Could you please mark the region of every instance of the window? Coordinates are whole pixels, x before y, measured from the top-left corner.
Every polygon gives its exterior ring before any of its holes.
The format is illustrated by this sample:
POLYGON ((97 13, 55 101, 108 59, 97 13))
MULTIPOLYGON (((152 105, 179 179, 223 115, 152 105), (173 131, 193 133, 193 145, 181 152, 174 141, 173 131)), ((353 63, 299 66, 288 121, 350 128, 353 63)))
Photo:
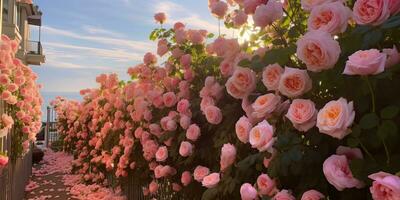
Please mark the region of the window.
POLYGON ((3 21, 6 22, 8 21, 9 7, 9 0, 4 0, 3 3, 3 12, 2 10, 3 16, 3 21))
POLYGON ((20 26, 21 10, 21 6, 20 8, 19 4, 15 4, 14 9, 15 18, 15 22, 14 22, 17 27, 20 28, 21 28, 20 26))

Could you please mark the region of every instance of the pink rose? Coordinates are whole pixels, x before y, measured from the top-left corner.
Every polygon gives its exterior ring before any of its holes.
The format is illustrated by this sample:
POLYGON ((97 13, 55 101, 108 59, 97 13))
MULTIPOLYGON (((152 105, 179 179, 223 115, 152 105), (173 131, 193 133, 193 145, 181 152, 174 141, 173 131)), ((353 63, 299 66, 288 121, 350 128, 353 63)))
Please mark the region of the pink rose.
POLYGON ((337 190, 341 191, 345 189, 346 188, 351 188, 355 187, 359 188, 363 187, 363 183, 355 178, 354 178, 350 169, 347 157, 342 155, 332 155, 325 160, 323 164, 323 172, 328 182, 334 186, 337 190))
POLYGON ((6 114, 2 114, 1 117, 0 123, 1 121, 2 123, 4 126, 4 127, 9 129, 13 126, 14 122, 13 118, 10 116, 6 114))
POLYGON ((176 96, 174 92, 168 92, 164 94, 163 95, 163 102, 165 106, 170 107, 171 107, 175 105, 177 100, 176 96))
POLYGON ((320 200, 325 198, 325 196, 321 193, 315 190, 309 190, 305 192, 304 192, 301 198, 301 200, 320 200))
POLYGON ((345 32, 348 24, 348 21, 352 15, 352 11, 341 2, 337 1, 338 2, 327 3, 317 6, 312 10, 310 15, 308 19, 308 28, 310 31, 315 30, 319 30, 327 32, 331 34, 336 34, 345 32))
POLYGON ((227 92, 233 97, 237 99, 242 99, 252 92, 255 89, 256 85, 256 74, 251 69, 247 68, 237 67, 233 74, 228 80, 226 83, 227 92))
POLYGON ((348 103, 346 99, 341 98, 336 101, 331 101, 326 104, 318 113, 317 118, 317 127, 319 128, 319 132, 324 133, 331 136, 335 138, 342 139, 351 132, 348 127, 352 125, 353 121, 354 121, 355 113, 353 109, 353 102, 348 103))
POLYGON ((187 129, 189 126, 191 122, 191 121, 190 117, 189 117, 185 115, 181 115, 180 121, 180 125, 183 129, 187 129))
POLYGON ((343 146, 339 146, 336 150, 336 154, 339 155, 345 155, 349 160, 356 159, 363 159, 363 156, 361 150, 358 148, 352 148, 343 146))
POLYGON ((220 170, 223 171, 235 162, 236 156, 236 150, 235 146, 229 143, 226 144, 225 143, 221 149, 220 162, 220 170))
POLYGON ((315 31, 311 31, 305 34, 302 38, 298 40, 297 45, 297 57, 307 65, 307 69, 314 72, 321 72, 319 71, 330 69, 334 67, 338 60, 341 52, 341 49, 338 42, 332 38, 330 34, 323 31, 317 30, 315 31))
POLYGON ((177 104, 177 111, 182 114, 184 114, 188 113, 188 112, 190 105, 189 101, 187 99, 184 99, 180 100, 177 104))
POLYGON ((184 29, 185 27, 185 25, 181 22, 177 22, 173 25, 175 26, 173 27, 175 31, 180 29, 184 29))
POLYGON ((193 124, 189 126, 186 132, 186 138, 189 140, 194 141, 192 142, 197 141, 198 137, 199 139, 200 133, 200 129, 198 125, 194 124, 193 124))
POLYGON ((234 12, 233 18, 232 20, 235 27, 239 27, 246 23, 248 18, 247 14, 242 10, 239 10, 234 12))
POLYGON ((211 3, 209 6, 210 9, 212 14, 216 17, 220 19, 224 18, 228 9, 228 4, 222 1, 216 1, 218 2, 211 3))
POLYGON ((179 154, 183 157, 187 157, 191 155, 192 153, 192 148, 193 148, 191 143, 187 142, 188 141, 185 141, 181 142, 181 144, 179 150, 179 154))
MULTIPOLYGON (((387 56, 386 65, 385 63, 385 68, 388 68, 395 65, 400 63, 400 55, 395 45, 394 44, 392 49, 390 49, 386 48, 382 50, 382 53, 385 53, 387 56)), ((398 2, 400 2, 399 0, 398 2)))
POLYGON ((273 90, 277 90, 279 85, 280 78, 284 71, 284 69, 278 64, 273 64, 265 67, 262 74, 262 81, 265 86, 269 91, 273 90))
POLYGON ((166 20, 166 14, 162 12, 158 13, 157 12, 154 16, 154 18, 156 21, 157 22, 161 24, 163 24, 166 20))
POLYGON ((269 0, 267 4, 266 5, 262 4, 257 7, 253 16, 254 25, 257 26, 262 27, 262 28, 272 24, 273 22, 282 18, 283 16, 283 7, 282 3, 275 0, 269 0))
POLYGON ((207 31, 205 30, 188 30, 187 33, 188 39, 194 44, 203 44, 205 42, 205 38, 207 35, 207 31))
POLYGON ((225 77, 231 76, 232 75, 234 71, 234 67, 232 61, 229 59, 224 59, 220 64, 220 66, 219 66, 221 74, 225 77))
POLYGON ((268 1, 266 0, 244 0, 243 4, 244 10, 245 13, 249 15, 250 14, 254 14, 254 13, 256 9, 259 5, 264 4, 268 1))
POLYGON ((157 53, 160 57, 161 56, 165 55, 168 51, 169 50, 168 47, 168 43, 166 39, 162 39, 158 41, 157 53))
POLYGON ((7 165, 9 160, 10 159, 6 156, 0 154, 0 169, 1 169, 7 165))
POLYGON ((312 9, 319 5, 322 5, 323 4, 338 1, 336 0, 301 0, 301 4, 303 9, 307 11, 312 11, 312 9))
POLYGON ((157 192, 158 188, 158 184, 153 180, 149 185, 149 191, 151 194, 155 194, 157 192))
POLYGON ((275 181, 270 178, 267 174, 261 174, 257 179, 257 187, 259 191, 259 194, 263 195, 272 196, 277 192, 276 183, 275 181))
POLYGON ((273 144, 274 144, 275 139, 273 136, 274 132, 274 128, 265 120, 264 120, 251 129, 249 136, 249 141, 253 148, 256 148, 261 152, 271 149, 273 144))
POLYGON ((157 62, 157 59, 155 55, 150 52, 146 53, 143 59, 144 64, 148 65, 153 64, 157 62))
POLYGON ((210 172, 208 168, 203 166, 197 166, 194 171, 194 179, 199 182, 202 182, 203 178, 209 174, 210 172))
POLYGON ((292 123, 294 127, 298 130, 303 132, 307 132, 310 129, 316 124, 317 112, 315 105, 311 100, 299 99, 295 99, 290 106, 286 116, 292 123))
POLYGON ((389 9, 391 14, 394 15, 395 15, 400 12, 400 1, 396 0, 389 0, 389 9))
POLYGON ((257 197, 257 191, 251 184, 247 183, 246 183, 242 185, 240 189, 241 199, 244 200, 255 200, 257 197))
POLYGON ((186 54, 180 57, 180 62, 181 66, 185 68, 189 68, 192 61, 192 58, 190 54, 186 54))
POLYGON ((355 20, 357 24, 364 25, 371 25, 376 26, 381 24, 385 21, 390 17, 389 0, 357 0, 354 5, 353 10, 353 15, 355 20))
POLYGON ((220 109, 218 107, 210 105, 211 106, 206 107, 205 111, 205 115, 208 122, 212 124, 218 124, 222 122, 222 113, 220 109))
POLYGON ((281 97, 272 93, 270 93, 258 97, 252 105, 253 110, 254 110, 252 114, 254 118, 263 118, 268 117, 273 113, 280 103, 281 99, 281 97))
POLYGON ((187 187, 188 183, 189 185, 192 179, 191 173, 188 171, 186 171, 182 173, 181 178, 181 182, 185 187, 186 185, 187 187))
POLYGON ((281 77, 278 88, 281 93, 286 96, 292 98, 298 97, 311 90, 312 86, 312 81, 309 76, 306 70, 304 70, 293 68, 285 67, 285 70, 281 77))
POLYGON ((346 63, 345 70, 344 68, 343 74, 352 75, 375 75, 380 73, 384 71, 386 63, 387 57, 385 53, 378 52, 380 51, 376 49, 371 49, 369 50, 360 50, 349 56, 348 60, 346 63))
POLYGON ((370 191, 374 200, 396 200, 400 199, 400 177, 384 172, 379 172, 369 175, 368 177, 373 180, 372 186, 370 187, 370 191))
POLYGON ((167 147, 163 146, 159 147, 155 155, 157 161, 160 162, 164 162, 168 157, 168 152, 167 147))
POLYGON ((276 194, 273 199, 276 200, 296 200, 296 198, 287 190, 282 190, 276 194))
POLYGON ((252 129, 252 125, 247 117, 243 116, 236 122, 235 128, 236 134, 238 138, 241 142, 246 143, 248 142, 250 130, 252 129))
POLYGON ((202 185, 207 188, 213 188, 219 183, 220 179, 220 174, 218 173, 212 173, 204 177, 202 181, 202 185))

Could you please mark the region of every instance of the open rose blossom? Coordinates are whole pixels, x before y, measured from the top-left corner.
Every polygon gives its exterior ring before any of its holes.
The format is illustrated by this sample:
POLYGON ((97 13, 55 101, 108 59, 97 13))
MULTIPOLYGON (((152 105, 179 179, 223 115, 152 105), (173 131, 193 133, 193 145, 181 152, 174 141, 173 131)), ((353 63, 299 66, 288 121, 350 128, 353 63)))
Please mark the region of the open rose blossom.
POLYGON ((224 18, 225 15, 228 9, 228 4, 222 1, 216 1, 218 2, 214 2, 209 5, 211 12, 214 16, 220 19, 224 18))
POLYGON ((343 146, 339 146, 336 150, 336 154, 339 155, 345 155, 349 160, 356 159, 363 159, 363 155, 360 149, 358 148, 352 148, 343 146))
POLYGON ((235 27, 239 27, 246 23, 248 19, 248 15, 242 10, 239 10, 234 12, 232 22, 233 20, 233 24, 235 27))
POLYGON ((305 132, 312 128, 316 123, 317 113, 314 102, 310 100, 300 99, 295 99, 291 104, 287 113, 286 116, 292 123, 295 128, 300 131, 305 132))
POLYGON ((372 49, 368 50, 360 50, 349 56, 348 60, 346 63, 345 70, 344 68, 343 74, 352 75, 375 75, 380 73, 384 71, 386 63, 387 57, 386 53, 381 53, 379 50, 375 49, 372 49))
POLYGON ((249 139, 249 135, 251 128, 252 130, 252 125, 247 117, 243 116, 236 122, 235 127, 235 131, 238 138, 241 142, 246 143, 247 143, 249 139))
POLYGON ((370 191, 374 200, 396 200, 400 199, 400 177, 384 172, 379 172, 369 175, 368 177, 373 180, 372 186, 370 187, 370 191))
POLYGON ((240 189, 241 199, 244 200, 254 200, 256 199, 258 195, 257 196, 257 191, 251 184, 247 183, 246 183, 242 185, 240 189))
POLYGON ((235 146, 229 143, 228 144, 224 144, 222 148, 221 147, 220 163, 220 167, 221 171, 223 171, 234 163, 236 158, 236 150, 235 146))
POLYGON ((155 155, 156 159, 158 162, 162 162, 166 160, 168 157, 168 152, 167 147, 163 146, 162 146, 160 147, 159 147, 155 155))
POLYGON ((207 188, 213 188, 219 183, 220 179, 220 174, 218 173, 212 173, 204 177, 202 181, 202 185, 207 188))
POLYGON ((256 76, 255 72, 248 68, 237 67, 234 72, 232 76, 230 77, 226 83, 227 92, 233 97, 237 99, 242 99, 252 92, 256 87, 256 76))
MULTIPOLYGON (((385 66, 387 68, 388 68, 400 63, 400 55, 395 45, 394 44, 393 48, 388 48, 382 49, 382 52, 386 54, 387 56, 387 60, 385 66)), ((400 1, 398 1, 399 2, 400 4, 400 1)))
POLYGON ((275 200, 296 200, 296 198, 292 195, 290 191, 286 190, 282 190, 278 192, 273 198, 275 200))
POLYGON ((310 11, 315 7, 319 5, 331 2, 334 2, 338 0, 301 0, 301 4, 303 9, 307 11, 310 11))
POLYGON ((341 2, 339 0, 338 2, 326 3, 316 7, 312 10, 310 15, 308 19, 308 28, 310 31, 315 30, 319 30, 333 34, 343 33, 346 29, 350 18, 353 12, 341 2))
POLYGON ((155 55, 150 52, 149 52, 145 54, 143 58, 143 60, 144 64, 148 65, 153 64, 157 62, 157 59, 155 55))
POLYGON ((153 180, 149 185, 149 191, 151 194, 155 194, 157 192, 159 185, 158 187, 158 183, 153 180))
POLYGON ((205 108, 205 115, 208 122, 212 124, 217 124, 221 123, 222 119, 222 113, 220 109, 218 107, 210 105, 205 108))
POLYGON ((273 113, 280 103, 281 101, 281 97, 272 93, 270 93, 258 97, 252 105, 254 112, 252 113, 254 118, 262 118, 267 117, 267 118, 273 113))
POLYGON ((209 174, 210 172, 210 171, 207 167, 201 166, 197 166, 194 171, 193 175, 195 180, 199 182, 202 182, 203 178, 209 174))
POLYGON ((193 148, 191 143, 187 142, 188 141, 183 141, 180 146, 179 150, 179 154, 183 157, 187 157, 191 155, 192 153, 192 148, 193 148))
POLYGON ((198 125, 194 124, 193 124, 189 126, 186 132, 186 137, 188 140, 195 141, 199 138, 200 134, 200 129, 198 125))
POLYGON ((265 67, 262 74, 262 81, 264 85, 269 91, 273 90, 277 90, 279 85, 280 78, 284 71, 284 70, 280 65, 276 63, 277 64, 272 64, 265 67))
POLYGON ((158 12, 160 13, 156 13, 154 16, 154 18, 156 21, 157 22, 161 24, 163 24, 166 20, 166 14, 162 12, 158 12))
POLYGON ((293 98, 300 96, 309 91, 312 89, 312 81, 308 74, 306 70, 297 69, 295 68, 285 67, 285 70, 281 77, 278 88, 280 93, 288 97, 293 98))
POLYGON ((304 192, 301 198, 301 200, 321 200, 325 198, 325 196, 321 193, 315 190, 309 190, 305 192, 304 192))
POLYGON ((261 174, 257 179, 257 187, 259 191, 259 194, 263 195, 272 196, 277 192, 276 184, 275 180, 273 180, 266 174, 261 174))
POLYGON ((253 148, 257 148, 260 152, 262 152, 270 149, 274 143, 275 139, 273 136, 274 132, 274 128, 265 120, 264 120, 251 129, 249 137, 249 141, 253 148))
POLYGON ((338 60, 341 52, 341 49, 338 42, 334 40, 332 36, 328 33, 323 31, 318 30, 316 31, 311 31, 305 34, 302 38, 298 40, 297 45, 297 57, 307 65, 307 69, 314 72, 318 72, 329 69, 333 68, 338 60))
POLYGON ((376 26, 381 24, 385 21, 390 17, 389 0, 357 0, 354 5, 353 10, 353 16, 357 24, 364 25, 371 25, 376 26))
POLYGON ((9 160, 10 159, 6 156, 0 154, 0 169, 1 169, 7 165, 9 160))
POLYGON ((182 173, 181 178, 181 183, 185 186, 187 186, 192 181, 192 177, 190 172, 188 171, 186 171, 182 173))
POLYGON ((352 173, 349 167, 349 162, 346 156, 342 155, 332 155, 325 160, 323 164, 323 172, 328 182, 332 185, 338 190, 341 191, 347 188, 355 188, 353 187, 361 188, 363 187, 363 183, 357 179, 353 177, 352 173))
POLYGON ((347 100, 341 97, 339 100, 333 101, 328 102, 318 113, 317 118, 317 127, 319 128, 319 132, 324 133, 331 136, 335 138, 342 139, 350 133, 349 127, 351 126, 354 120, 355 114, 353 107, 353 102, 347 102, 347 100))
POLYGON ((394 15, 398 14, 400 11, 400 1, 396 0, 389 0, 389 9, 391 14, 394 15))
POLYGON ((262 4, 257 7, 253 16, 254 25, 257 26, 262 27, 262 28, 272 24, 273 22, 282 18, 283 14, 283 6, 281 2, 274 0, 269 0, 267 4, 262 4))

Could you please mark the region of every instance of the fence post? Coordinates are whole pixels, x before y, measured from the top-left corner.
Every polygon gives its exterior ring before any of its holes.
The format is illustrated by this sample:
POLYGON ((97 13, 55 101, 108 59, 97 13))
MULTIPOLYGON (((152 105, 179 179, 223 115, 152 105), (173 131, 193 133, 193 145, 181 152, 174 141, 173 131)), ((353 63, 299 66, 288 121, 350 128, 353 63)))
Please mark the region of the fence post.
POLYGON ((50 108, 51 107, 47 106, 47 117, 45 131, 45 143, 46 145, 44 146, 48 147, 49 139, 49 130, 50 126, 49 128, 50 124, 50 108))

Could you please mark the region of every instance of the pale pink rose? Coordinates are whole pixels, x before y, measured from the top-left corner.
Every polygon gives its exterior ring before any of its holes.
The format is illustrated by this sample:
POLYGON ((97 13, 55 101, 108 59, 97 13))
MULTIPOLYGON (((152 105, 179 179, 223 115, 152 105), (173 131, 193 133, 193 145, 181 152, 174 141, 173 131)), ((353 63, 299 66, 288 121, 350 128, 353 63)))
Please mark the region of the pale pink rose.
POLYGON ((157 22, 161 24, 163 24, 166 20, 166 14, 162 12, 158 13, 157 12, 154 16, 154 18, 156 21, 157 22))
POLYGON ((355 114, 353 107, 353 102, 348 103, 346 99, 341 98, 336 101, 331 101, 326 104, 318 113, 317 118, 317 127, 319 128, 319 132, 324 133, 331 136, 335 138, 342 139, 350 133, 349 126, 351 126, 354 120, 355 114))
POLYGON ((337 1, 339 0, 301 0, 301 4, 303 9, 307 11, 310 11, 317 6, 323 4, 337 1))
POLYGON ((236 150, 235 146, 229 143, 226 144, 225 143, 221 149, 220 162, 220 170, 223 171, 234 163, 236 158, 236 150))
POLYGON ((166 39, 162 39, 158 41, 157 49, 157 53, 160 57, 161 56, 165 55, 168 51, 169 50, 168 47, 168 43, 166 39))
POLYGON ((181 99, 177 104, 177 111, 182 114, 184 114, 188 113, 188 112, 190 105, 189 101, 186 99, 181 99))
POLYGON ((255 89, 256 85, 256 77, 255 72, 248 68, 237 67, 234 72, 232 76, 230 77, 226 83, 227 92, 233 97, 237 99, 242 99, 252 92, 255 89))
POLYGON ((205 114, 207 121, 211 124, 218 124, 222 122, 222 113, 220 109, 218 107, 210 105, 211 106, 206 107, 205 110, 205 114))
POLYGON ((10 83, 10 80, 8 75, 4 74, 0 74, 0 84, 2 85, 6 85, 10 83))
POLYGON ((361 150, 358 148, 352 148, 343 146, 339 146, 336 150, 336 155, 345 155, 349 160, 356 159, 363 159, 363 156, 361 150))
POLYGON ((381 24, 387 20, 390 17, 389 0, 357 0, 354 5, 353 10, 353 17, 357 24, 364 25, 371 25, 376 26, 381 24))
POLYGON ((253 148, 256 148, 261 152, 271 149, 273 144, 274 144, 275 139, 273 136, 274 132, 274 128, 265 120, 264 120, 251 129, 249 136, 249 141, 253 148))
POLYGON ((191 122, 191 121, 190 117, 189 117, 185 115, 181 115, 180 122, 180 126, 184 129, 186 130, 189 126, 191 122))
POLYGON ((189 41, 190 41, 194 44, 203 44, 205 42, 205 38, 207 35, 207 31, 205 30, 189 30, 188 29, 187 34, 189 41))
POLYGON ((253 110, 254 110, 252 114, 254 118, 263 118, 267 117, 267 118, 273 113, 280 103, 281 101, 281 97, 272 93, 270 93, 258 97, 252 105, 253 110))
POLYGON ((197 166, 194 171, 193 175, 195 180, 199 182, 202 182, 203 178, 209 174, 210 172, 210 171, 207 167, 201 166, 197 166))
POLYGON ((155 194, 157 192, 158 188, 159 187, 157 183, 153 180, 149 185, 149 191, 151 194, 155 194))
POLYGON ((1 119, 1 121, 4 126, 4 127, 9 129, 13 126, 14 122, 13 118, 10 116, 6 114, 2 114, 1 119))
POLYGON ((305 34, 302 38, 298 40, 297 45, 297 51, 296 53, 299 59, 303 61, 307 65, 307 69, 314 72, 321 72, 319 71, 330 69, 334 67, 338 60, 341 52, 341 49, 338 42, 332 38, 330 34, 323 31, 317 30, 315 31, 311 31, 305 34))
POLYGON ((285 67, 285 70, 281 77, 278 88, 280 93, 288 97, 293 98, 300 96, 306 93, 312 89, 312 81, 308 74, 306 70, 301 70, 301 69, 285 67))
POLYGON ((177 128, 177 124, 175 120, 168 120, 166 124, 166 130, 169 131, 175 131, 177 128))
POLYGON ((182 173, 181 178, 181 183, 185 186, 187 186, 192 181, 192 177, 190 172, 188 171, 186 171, 182 173))
POLYGON ((233 18, 232 20, 235 27, 239 27, 246 23, 248 18, 247 14, 242 10, 239 10, 234 12, 233 18))
POLYGON ((186 138, 189 140, 193 141, 197 141, 198 137, 199 139, 200 133, 200 129, 198 125, 194 124, 193 124, 189 126, 186 132, 186 138))
POLYGON ((181 144, 179 150, 179 154, 183 157, 187 157, 191 155, 192 153, 192 148, 193 148, 191 143, 187 142, 188 141, 185 141, 181 142, 181 144))
POLYGON ((160 162, 164 162, 168 157, 168 152, 167 147, 163 146, 159 147, 155 155, 157 161, 160 162))
POLYGON ((252 125, 247 117, 243 116, 236 122, 235 127, 235 131, 238 138, 241 142, 246 143, 247 143, 249 139, 249 135, 251 128, 252 130, 252 125))
POLYGON ((273 200, 296 200, 296 198, 292 195, 290 191, 286 190, 282 190, 276 194, 273 198, 273 200))
POLYGON ((189 68, 192 61, 192 58, 190 54, 186 54, 182 56, 181 55, 180 62, 181 66, 185 68, 189 68))
POLYGON ((153 64, 157 62, 157 59, 155 55, 150 52, 146 53, 143 59, 144 64, 148 65, 153 64))
POLYGON ((1 169, 7 165, 9 160, 10 159, 6 156, 0 154, 0 169, 1 169))
POLYGON ((175 48, 171 51, 173 57, 177 59, 181 57, 184 53, 180 48, 177 47, 175 48))
POLYGON ((162 177, 161 170, 163 167, 162 165, 159 165, 155 167, 154 170, 154 176, 157 180, 158 179, 162 177))
POLYGON ((375 49, 371 49, 369 50, 360 50, 356 52, 350 56, 349 57, 346 63, 345 70, 344 68, 343 74, 352 75, 375 75, 380 73, 384 71, 387 59, 387 55, 385 53, 381 53, 379 50, 375 49))
POLYGON ((267 0, 244 0, 243 4, 244 10, 245 13, 249 15, 250 14, 254 14, 254 13, 256 9, 259 5, 267 3, 267 0))
POLYGON ((267 4, 266 5, 262 4, 257 7, 253 16, 254 25, 260 27, 264 28, 268 25, 270 25, 275 21, 281 19, 283 16, 283 12, 282 3, 275 0, 269 0, 267 4))
POLYGON ((389 9, 391 14, 394 15, 395 15, 400 12, 400 1, 396 0, 389 0, 389 9))
MULTIPOLYGON (((179 28, 181 29, 176 29, 175 32, 175 38, 177 43, 180 44, 184 43, 187 39, 187 32, 188 31, 184 30, 184 28, 179 28)), ((177 58, 176 56, 173 57, 177 58)), ((176 51, 175 53, 177 53, 176 51)))
POLYGON ((354 178, 350 169, 347 157, 343 155, 332 155, 325 160, 323 164, 323 172, 328 182, 334 186, 337 190, 341 191, 347 188, 352 188, 356 187, 359 188, 363 187, 363 183, 355 178, 354 178))
POLYGON ((175 31, 180 29, 184 29, 185 27, 185 25, 181 22, 177 22, 173 25, 175 26, 173 27, 175 31))
POLYGON ((227 77, 232 75, 234 71, 234 67, 232 61, 229 59, 224 59, 220 64, 219 68, 221 73, 224 77, 227 77))
POLYGON ((253 200, 257 199, 257 191, 252 185, 248 183, 244 183, 241 187, 240 189, 241 199, 244 200, 253 200))
POLYGON ((370 187, 370 191, 374 200, 399 200, 400 198, 400 177, 395 175, 390 174, 385 172, 379 172, 369 175, 368 177, 373 180, 372 186, 370 187))
MULTIPOLYGON (((395 65, 400 63, 400 55, 395 45, 394 44, 392 49, 386 48, 382 50, 382 53, 385 53, 387 56, 386 65, 385 63, 385 68, 388 68, 395 65)), ((400 5, 400 1, 398 1, 399 3, 400 5)))
POLYGON ((276 184, 275 180, 273 180, 266 174, 261 174, 257 179, 257 187, 259 191, 259 194, 263 195, 272 196, 277 192, 276 184))
POLYGON ((315 30, 319 30, 330 33, 332 35, 345 32, 347 28, 348 22, 352 15, 352 11, 341 2, 337 1, 339 2, 326 3, 316 7, 312 10, 310 15, 308 19, 308 30, 311 31, 315 30))
POLYGON ((286 116, 292 123, 294 127, 298 130, 303 132, 307 132, 310 129, 315 126, 317 117, 317 111, 315 107, 315 103, 310 100, 300 99, 295 99, 291 104, 287 113, 286 116))
POLYGON ((212 173, 204 177, 202 181, 202 185, 207 188, 213 188, 219 183, 220 179, 220 174, 218 173, 212 173))
POLYGON ((2 100, 6 100, 6 101, 12 97, 12 95, 10 91, 5 90, 5 91, 2 92, 1 97, 2 100))
POLYGON ((301 200, 320 200, 325 198, 325 196, 321 193, 319 191, 313 190, 309 190, 305 192, 304 192, 301 198, 301 200))
MULTIPOLYGON (((200 105, 200 110, 205 113, 206 108, 210 106, 214 106, 215 105, 215 101, 212 97, 208 96, 205 96, 207 97, 203 97, 201 100, 200 105)), ((210 92, 209 90, 208 92, 210 92)))
POLYGON ((280 78, 284 71, 284 70, 280 65, 276 63, 277 64, 272 64, 265 67, 262 74, 262 81, 264 85, 269 91, 273 90, 277 90, 279 85, 280 78))
POLYGON ((171 107, 175 105, 177 100, 176 96, 174 92, 168 92, 164 94, 163 95, 163 102, 165 106, 170 107, 171 107))
POLYGON ((212 14, 217 18, 221 19, 225 16, 228 9, 228 4, 222 1, 216 1, 218 2, 211 3, 209 6, 210 9, 212 14))

